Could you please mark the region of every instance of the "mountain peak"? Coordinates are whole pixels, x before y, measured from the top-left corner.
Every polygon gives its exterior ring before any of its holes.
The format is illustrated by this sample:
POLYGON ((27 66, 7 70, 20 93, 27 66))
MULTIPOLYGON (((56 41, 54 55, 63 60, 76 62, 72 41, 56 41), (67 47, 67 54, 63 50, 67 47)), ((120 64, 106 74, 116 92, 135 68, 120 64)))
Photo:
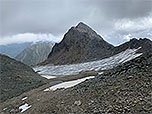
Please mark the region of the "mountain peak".
POLYGON ((75 27, 78 28, 82 28, 83 27, 88 28, 89 26, 82 22, 79 22, 77 26, 75 27))
POLYGON ((99 38, 100 37, 101 38, 93 29, 86 24, 82 22, 81 22, 75 27, 74 28, 80 32, 84 32, 88 33, 89 36, 94 37, 98 37, 99 38))

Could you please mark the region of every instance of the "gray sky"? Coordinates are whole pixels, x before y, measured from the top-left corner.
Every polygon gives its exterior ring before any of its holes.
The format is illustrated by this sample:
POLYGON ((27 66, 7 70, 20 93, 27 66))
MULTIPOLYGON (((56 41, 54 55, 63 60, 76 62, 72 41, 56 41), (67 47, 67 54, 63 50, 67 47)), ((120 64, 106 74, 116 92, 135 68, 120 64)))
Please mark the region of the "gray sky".
POLYGON ((0 0, 0 28, 1 34, 0 39, 1 41, 0 45, 4 44, 15 43, 20 43, 24 42, 48 40, 59 42, 63 37, 63 36, 71 26, 75 26, 81 21, 87 24, 91 27, 98 33, 107 41, 115 45, 117 45, 123 42, 128 40, 133 37, 148 37, 152 39, 152 0, 0 0))

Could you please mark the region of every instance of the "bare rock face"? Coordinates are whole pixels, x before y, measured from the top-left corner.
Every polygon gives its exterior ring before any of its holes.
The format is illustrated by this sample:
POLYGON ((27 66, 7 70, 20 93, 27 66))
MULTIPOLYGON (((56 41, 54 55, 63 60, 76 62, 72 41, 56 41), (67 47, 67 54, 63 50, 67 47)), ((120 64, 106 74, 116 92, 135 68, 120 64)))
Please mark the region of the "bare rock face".
POLYGON ((110 55, 111 53, 111 49, 115 47, 103 40, 103 38, 94 31, 88 26, 81 22, 75 27, 72 27, 64 36, 63 40, 59 43, 54 46, 51 53, 49 54, 48 59, 48 60, 41 64, 44 64, 65 64, 69 64, 85 62, 89 61, 98 60, 106 57, 110 55))

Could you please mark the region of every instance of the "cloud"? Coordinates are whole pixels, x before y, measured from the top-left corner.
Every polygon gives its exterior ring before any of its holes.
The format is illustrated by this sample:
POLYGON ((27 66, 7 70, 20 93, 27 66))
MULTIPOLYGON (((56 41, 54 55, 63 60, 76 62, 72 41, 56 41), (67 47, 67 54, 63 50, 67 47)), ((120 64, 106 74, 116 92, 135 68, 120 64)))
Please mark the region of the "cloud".
POLYGON ((148 17, 141 18, 132 20, 131 19, 127 19, 117 20, 115 24, 115 30, 119 31, 123 31, 132 32, 139 31, 152 28, 152 16, 148 16, 148 17))
POLYGON ((12 37, 15 35, 22 33, 31 33, 36 34, 43 33, 41 34, 50 33, 54 36, 58 36, 62 35, 72 26, 77 24, 78 22, 83 21, 93 28, 96 31, 103 36, 105 36, 105 39, 113 44, 117 44, 126 40, 124 36, 131 34, 131 36, 138 34, 138 35, 144 31, 151 29, 152 23, 151 25, 152 17, 152 0, 1 0, 0 14, 2 18, 0 22, 1 31, 0 36, 1 34, 0 40, 8 37, 12 37))
POLYGON ((59 42, 61 41, 61 36, 59 36, 57 37, 49 33, 50 34, 46 34, 38 33, 40 34, 28 33, 22 33, 24 34, 19 34, 11 36, 3 37, 1 40, 0 45, 5 45, 13 43, 20 43, 31 42, 36 43, 34 42, 44 41, 59 42))

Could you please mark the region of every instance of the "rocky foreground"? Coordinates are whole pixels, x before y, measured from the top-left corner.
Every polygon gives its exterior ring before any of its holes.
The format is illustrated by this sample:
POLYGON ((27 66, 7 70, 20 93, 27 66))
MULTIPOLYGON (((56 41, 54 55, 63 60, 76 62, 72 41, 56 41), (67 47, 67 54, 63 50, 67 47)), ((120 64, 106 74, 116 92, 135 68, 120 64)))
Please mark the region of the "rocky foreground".
POLYGON ((40 74, 35 73, 33 69, 28 66, 9 57, 5 55, 1 55, 0 53, 0 102, 2 102, 10 98, 15 97, 19 95, 20 95, 25 92, 33 89, 43 85, 47 83, 46 82, 47 80, 39 75, 40 74))
POLYGON ((67 89, 60 89, 60 90, 44 92, 43 90, 49 86, 46 85, 37 89, 33 90, 18 97, 9 100, 1 105, 1 113, 7 114, 12 113, 18 113, 22 110, 19 110, 19 106, 27 102, 31 107, 23 113, 28 114, 93 114, 119 114, 117 113, 124 114, 152 114, 152 54, 148 53, 141 56, 119 66, 109 70, 103 71, 103 74, 99 74, 93 79, 88 80, 74 87, 67 89), (26 96, 29 98, 23 101, 21 99, 26 96))

